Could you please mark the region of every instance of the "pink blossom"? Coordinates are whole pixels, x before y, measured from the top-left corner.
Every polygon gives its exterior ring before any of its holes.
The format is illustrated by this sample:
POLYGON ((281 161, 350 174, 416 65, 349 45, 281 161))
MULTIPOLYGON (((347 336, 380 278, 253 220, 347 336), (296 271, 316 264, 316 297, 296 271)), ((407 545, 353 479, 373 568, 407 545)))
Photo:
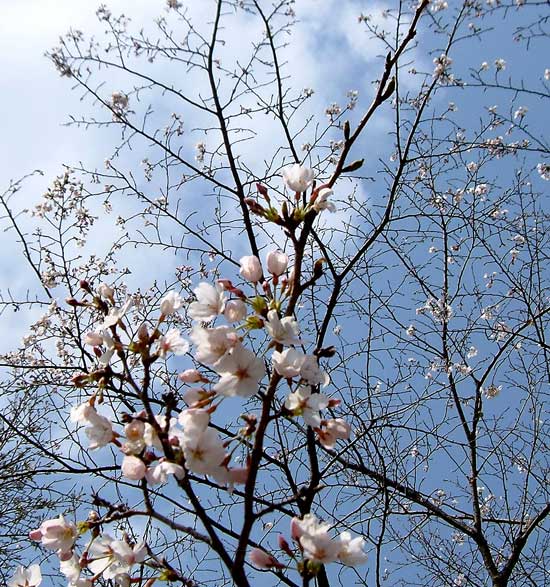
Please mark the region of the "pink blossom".
POLYGON ((246 304, 241 300, 229 300, 225 305, 224 316, 227 321, 231 323, 238 322, 242 320, 246 317, 247 311, 246 304))
POLYGON ((42 577, 39 565, 34 564, 26 568, 22 566, 18 567, 8 583, 6 587, 38 587, 42 581, 42 577))
POLYGON ((189 344, 186 340, 182 338, 180 331, 176 328, 168 330, 168 331, 165 335, 160 337, 158 341, 158 353, 160 357, 165 357, 168 352, 172 352, 176 355, 184 355, 189 349, 189 344))
POLYGON ((351 432, 351 428, 349 424, 342 419, 332 419, 325 422, 323 428, 317 429, 319 440, 322 446, 328 449, 332 449, 339 438, 344 440, 349 439, 351 432))
POLYGON ((178 310, 183 306, 183 299, 178 293, 174 291, 170 291, 163 297, 160 303, 160 310, 162 314, 166 316, 174 314, 178 310))
POLYGON ((283 168, 281 172, 285 183, 289 189, 295 192, 304 192, 313 183, 314 175, 313 170, 299 164, 295 164, 283 168))
POLYGON ((121 467, 122 473, 127 479, 133 480, 140 480, 144 478, 147 470, 145 463, 139 458, 135 456, 128 455, 124 457, 121 467))
POLYGON ((208 283, 201 282, 193 291, 198 300, 191 303, 189 307, 188 314, 192 319, 202 321, 207 321, 211 320, 223 312, 225 303, 224 287, 219 283, 214 286, 208 283))
POLYGON ((240 341, 235 330, 227 326, 222 326, 210 329, 206 329, 198 326, 192 329, 190 337, 192 341, 196 346, 195 356, 196 360, 207 365, 213 365, 218 361, 232 348, 240 341))
POLYGON ((278 374, 286 378, 292 378, 297 376, 300 374, 303 363, 306 357, 305 354, 293 348, 288 348, 281 352, 275 350, 272 355, 273 367, 278 374))
POLYGON ((332 212, 336 212, 336 205, 328 199, 333 195, 333 191, 330 189, 325 187, 320 189, 313 203, 313 208, 316 212, 320 212, 326 209, 332 212))
POLYGON ((201 374, 198 370, 194 369, 188 369, 177 375, 181 382, 188 383, 196 383, 205 380, 201 374))
POLYGON ((240 344, 231 353, 227 355, 214 366, 215 370, 220 373, 221 377, 217 384, 213 386, 214 391, 219 394, 232 397, 236 396, 249 397, 255 394, 258 389, 258 385, 265 373, 264 361, 240 344))
POLYGON ((310 386, 299 386, 295 392, 290 394, 285 401, 285 407, 295 416, 302 416, 306 424, 317 429, 321 424, 320 410, 325 409, 329 404, 329 398, 325 395, 320 393, 312 394, 310 386))
POLYGON ((266 261, 268 270, 271 274, 278 277, 283 274, 286 270, 288 266, 288 255, 278 250, 269 252, 266 257, 266 261))
POLYGON ((249 553, 249 559, 251 563, 255 566, 260 569, 279 568, 284 568, 284 565, 280 563, 277 559, 263 550, 258 548, 252 548, 249 553))
POLYGON ((38 529, 31 532, 29 536, 31 540, 40 541, 44 547, 49 550, 56 551, 61 560, 66 560, 72 556, 72 549, 75 541, 78 536, 77 528, 73 523, 65 521, 64 517, 61 514, 58 518, 44 521, 38 529))
POLYGON ((346 531, 341 533, 339 537, 340 546, 338 554, 338 559, 344 564, 348 566, 357 566, 365 563, 367 559, 367 556, 363 549, 364 549, 365 542, 363 538, 358 536, 359 537, 352 538, 352 534, 346 531))
POLYGON ((91 331, 86 334, 84 338, 84 344, 92 346, 98 346, 102 344, 103 342, 103 337, 99 332, 91 331))
POLYGON ((240 271, 241 276, 246 280, 254 283, 259 281, 263 274, 259 259, 255 256, 244 256, 239 261, 241 266, 240 271))
POLYGON ((303 342, 299 338, 299 329, 298 324, 295 319, 289 316, 280 319, 276 310, 270 310, 267 317, 267 321, 265 324, 266 329, 273 340, 287 346, 299 344, 303 342))

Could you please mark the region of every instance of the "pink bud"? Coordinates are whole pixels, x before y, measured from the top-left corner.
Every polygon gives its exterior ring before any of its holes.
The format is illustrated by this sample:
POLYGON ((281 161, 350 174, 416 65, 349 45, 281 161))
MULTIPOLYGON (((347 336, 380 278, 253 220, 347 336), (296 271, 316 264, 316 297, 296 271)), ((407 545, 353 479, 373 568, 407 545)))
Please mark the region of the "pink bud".
POLYGON ((293 555, 292 551, 288 542, 284 537, 285 536, 279 534, 278 539, 279 548, 283 551, 290 556, 294 556, 293 555))
POLYGON ((121 469, 123 475, 127 478, 131 480, 141 480, 145 476, 146 470, 146 466, 140 458, 133 456, 125 456, 122 463, 121 469))
POLYGON ((242 257, 239 261, 241 266, 240 271, 241 276, 246 280, 255 283, 259 281, 262 277, 262 270, 259 259, 255 256, 246 256, 242 257))
POLYGON ((248 468, 230 468, 229 471, 229 479, 231 483, 236 484, 245 484, 248 478, 249 470, 248 468))
POLYGON ((252 548, 249 554, 249 559, 252 564, 258 568, 263 569, 268 569, 273 567, 280 568, 284 568, 284 566, 271 555, 262 550, 258 548, 252 548))
POLYGON ((40 541, 42 537, 42 533, 39 528, 38 530, 31 531, 29 534, 29 538, 34 541, 40 541))
POLYGON ((278 277, 283 274, 286 270, 288 266, 288 256, 281 251, 272 251, 267 254, 266 259, 268 271, 273 275, 278 277))
POLYGON ((178 377, 182 382, 187 383, 196 383, 203 380, 203 378, 199 371, 195 369, 188 369, 178 375, 178 377))
POLYGON ((245 303, 241 300, 229 300, 225 305, 224 316, 228 322, 232 323, 241 321, 246 317, 247 309, 245 303))

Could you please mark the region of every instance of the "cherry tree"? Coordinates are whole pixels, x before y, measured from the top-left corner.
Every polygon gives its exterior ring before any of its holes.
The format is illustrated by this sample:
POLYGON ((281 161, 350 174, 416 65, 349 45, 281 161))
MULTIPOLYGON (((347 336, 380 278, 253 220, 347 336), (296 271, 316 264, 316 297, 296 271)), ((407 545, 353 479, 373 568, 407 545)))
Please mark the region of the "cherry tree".
MULTIPOLYGON (((200 3, 170 0, 158 6, 161 17, 141 26, 101 5, 96 14, 106 33, 98 39, 72 29, 48 55, 58 72, 82 97, 82 112, 70 116, 70 125, 105 136, 106 158, 102 165, 73 164, 62 171, 24 221, 18 212, 15 183, 0 201, 38 288, 23 299, 3 296, 3 311, 42 310, 20 347, 2 358, 9 371, 2 385, 2 400, 12 407, 25 400, 26 411, 5 411, 0 421, 32 451, 15 456, 5 468, 8 481, 17 477, 17 463, 25 463, 37 489, 48 483, 67 500, 30 528, 23 566, 10 569, 10 587, 38 587, 47 573, 54 585, 239 585, 426 585, 467 586, 548 585, 548 440, 545 427, 550 371, 548 348, 548 210, 543 194, 550 176, 549 149, 541 119, 548 106, 550 74, 537 47, 547 41, 548 3, 534 0, 395 1, 363 12, 350 0, 341 8, 355 11, 353 39, 367 39, 370 66, 348 71, 347 56, 335 54, 332 63, 317 64, 326 80, 358 70, 370 81, 317 109, 319 88, 302 88, 293 64, 301 23, 309 18, 300 1, 222 0, 200 3), (511 44, 495 57, 478 50, 496 39, 511 44)), ((332 22, 325 22, 315 41, 328 43, 332 22)), ((32 504, 34 492, 27 483, 19 492, 32 504)))

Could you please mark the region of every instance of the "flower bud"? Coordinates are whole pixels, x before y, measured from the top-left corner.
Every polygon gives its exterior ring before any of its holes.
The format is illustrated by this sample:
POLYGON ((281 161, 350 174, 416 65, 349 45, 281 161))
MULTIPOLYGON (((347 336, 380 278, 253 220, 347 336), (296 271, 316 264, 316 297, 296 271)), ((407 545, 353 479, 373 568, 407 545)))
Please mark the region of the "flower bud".
POLYGON ((241 321, 246 317, 247 311, 246 304, 241 300, 229 300, 225 305, 224 316, 228 322, 232 323, 241 321))
POLYGON ((246 280, 255 283, 259 281, 262 277, 262 270, 259 259, 255 256, 245 256, 240 259, 240 266, 241 264, 240 272, 241 276, 246 280))
POLYGON ((267 254, 266 259, 268 271, 273 275, 278 277, 283 274, 286 270, 288 266, 288 256, 281 251, 272 251, 267 254))
POLYGON ((196 383, 203 380, 203 378, 199 371, 195 369, 188 369, 177 375, 181 382, 188 383, 196 383))
POLYGON ((255 566, 260 569, 268 569, 273 567, 280 568, 284 568, 284 566, 271 555, 262 550, 258 548, 252 548, 249 554, 249 559, 251 563, 255 566))

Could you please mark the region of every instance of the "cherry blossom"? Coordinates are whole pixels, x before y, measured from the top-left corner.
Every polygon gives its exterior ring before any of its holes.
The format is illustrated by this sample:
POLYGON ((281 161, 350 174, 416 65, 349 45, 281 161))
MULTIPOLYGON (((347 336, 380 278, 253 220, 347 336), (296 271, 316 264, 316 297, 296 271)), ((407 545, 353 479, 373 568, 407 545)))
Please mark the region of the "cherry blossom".
POLYGON ((285 407, 295 416, 302 416, 306 424, 317 429, 321 424, 320 410, 325 409, 329 404, 329 398, 325 395, 320 393, 312 394, 310 386, 299 386, 296 391, 290 394, 285 401, 285 407))
POLYGON ((240 273, 242 277, 246 280, 254 283, 260 281, 263 274, 261 266, 259 259, 255 256, 244 256, 239 260, 240 266, 240 273))
POLYGON ((236 331, 232 327, 224 326, 208 329, 197 326, 192 331, 190 335, 191 340, 196 345, 195 358, 200 362, 212 366, 218 361, 232 348, 240 341, 236 331))
POLYGON ((226 302, 224 312, 224 316, 227 321, 231 323, 242 321, 246 317, 247 313, 247 308, 245 303, 241 300, 230 300, 226 302))
POLYGON ((268 270, 271 274, 277 277, 283 274, 286 270, 288 266, 288 255, 280 251, 272 251, 267 254, 266 258, 266 262, 268 270))
POLYGON ((294 165, 283 168, 281 172, 285 183, 289 189, 295 192, 305 192, 309 186, 313 183, 314 175, 313 170, 295 163, 294 165))
POLYGON ((266 329, 273 340, 286 346, 300 344, 303 342, 298 338, 299 334, 299 327, 297 322, 293 317, 287 316, 280 319, 276 310, 270 310, 267 316, 266 329))
POLYGON ((215 286, 205 282, 201 282, 193 291, 198 300, 191 303, 188 310, 188 314, 192 319, 202 321, 208 321, 223 313, 225 301, 225 296, 223 286, 219 284, 215 286))
POLYGON ((320 212, 324 210, 328 210, 331 212, 335 212, 336 208, 335 204, 328 199, 333 195, 333 190, 329 188, 325 187, 320 189, 313 203, 313 208, 316 212, 320 212))
POLYGON ((236 396, 249 397, 255 394, 258 388, 258 384, 264 376, 265 372, 263 361, 250 351, 241 345, 234 348, 231 353, 227 355, 216 364, 214 368, 222 376, 213 389, 216 393, 231 397, 236 396))
POLYGON ((280 352, 275 350, 272 355, 273 367, 278 374, 286 378, 292 378, 300 375, 302 366, 306 357, 304 353, 293 348, 289 348, 280 352))
POLYGON ((113 326, 117 325, 118 323, 134 305, 133 298, 129 297, 121 308, 115 307, 111 308, 107 316, 105 318, 101 330, 104 330, 113 326))
POLYGON ((180 332, 177 328, 169 329, 166 334, 160 337, 158 341, 158 353, 160 357, 165 357, 170 352, 176 355, 184 355, 189 349, 189 343, 182 337, 180 332))
POLYGON ((108 535, 102 535, 93 541, 88 551, 88 556, 90 560, 87 567, 96 575, 102 574, 104 579, 114 579, 119 575, 128 573, 133 565, 144 561, 147 555, 147 547, 143 542, 131 548, 125 541, 115 540, 108 535))
POLYGON ((131 480, 140 480, 144 478, 147 470, 147 466, 145 464, 139 457, 128 455, 124 457, 121 467, 121 469, 123 476, 131 480))
POLYGON ((111 421, 107 418, 97 413, 96 409, 88 402, 72 408, 70 417, 72 422, 85 425, 85 433, 88 437, 90 441, 89 448, 94 449, 106 446, 114 439, 113 430, 111 421))
POLYGON ((249 553, 249 559, 251 563, 259 569, 284 568, 284 565, 279 562, 274 556, 269 554, 263 550, 258 548, 252 548, 249 553))
POLYGON ((364 551, 365 542, 363 538, 358 536, 353 538, 350 532, 344 531, 339 536, 340 547, 339 545, 338 559, 344 564, 348 566, 357 566, 363 564, 367 561, 367 555, 364 551))
POLYGON ((178 293, 174 291, 170 291, 163 297, 160 303, 160 310, 162 314, 166 316, 174 314, 178 310, 183 306, 183 299, 178 293))
POLYGON ((219 469, 226 457, 225 450, 221 441, 215 431, 210 428, 206 428, 203 432, 197 435, 189 436, 185 436, 183 447, 185 459, 185 465, 190 471, 201 474, 211 475, 219 469))
POLYGON ((317 429, 320 444, 328 449, 332 449, 338 439, 344 440, 349 439, 351 432, 351 428, 347 422, 340 418, 338 419, 332 419, 324 422, 323 428, 317 429))
POLYGON ((66 560, 72 556, 72 551, 75 541, 78 536, 77 527, 72 523, 66 521, 62 515, 57 518, 44 521, 38 529, 30 532, 29 537, 33 540, 40 541, 42 545, 49 550, 55 551, 61 560, 66 560))
POLYGON ((16 571, 8 582, 7 587, 38 587, 42 581, 42 577, 39 565, 34 564, 26 568, 22 566, 17 567, 16 571))

